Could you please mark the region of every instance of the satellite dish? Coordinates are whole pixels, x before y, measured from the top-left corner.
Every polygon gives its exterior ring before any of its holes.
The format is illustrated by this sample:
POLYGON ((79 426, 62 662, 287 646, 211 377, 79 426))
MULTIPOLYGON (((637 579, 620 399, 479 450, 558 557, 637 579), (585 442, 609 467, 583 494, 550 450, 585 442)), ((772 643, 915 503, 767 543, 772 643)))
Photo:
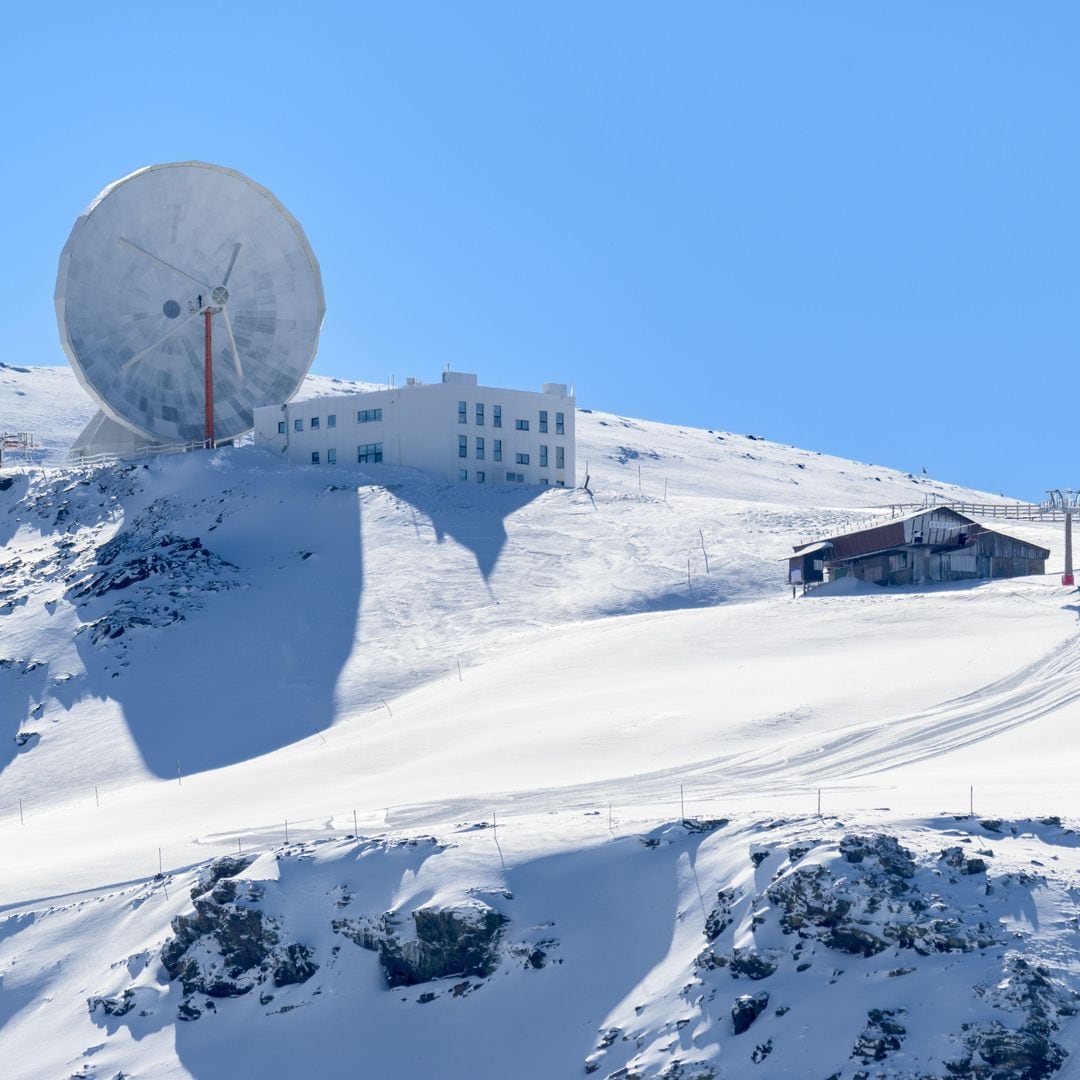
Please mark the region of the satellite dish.
POLYGON ((80 382, 109 418, 154 442, 185 443, 233 438, 252 428, 254 407, 288 401, 298 389, 314 358, 325 306, 319 265, 300 225, 271 192, 236 171, 199 161, 148 166, 106 187, 76 221, 60 259, 55 296, 61 343, 80 382))

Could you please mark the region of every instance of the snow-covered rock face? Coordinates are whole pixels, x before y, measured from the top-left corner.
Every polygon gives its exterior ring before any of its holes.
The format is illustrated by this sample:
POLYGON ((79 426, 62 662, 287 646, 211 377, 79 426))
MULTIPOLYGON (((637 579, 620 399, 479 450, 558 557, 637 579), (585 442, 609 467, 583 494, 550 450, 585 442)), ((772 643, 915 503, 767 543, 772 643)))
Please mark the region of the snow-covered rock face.
POLYGON ((199 868, 0 922, 0 965, 17 956, 34 969, 50 1014, 60 1015, 68 984, 90 981, 82 1016, 62 1039, 70 1066, 85 1062, 93 1075, 155 1073, 169 1053, 159 1033, 175 1024, 180 1063, 194 1076, 228 1042, 244 1042, 244 1069, 267 1075, 392 1075, 449 1038, 454 1053, 441 1070, 449 1077, 556 1077, 591 1074, 610 1080, 762 1076, 892 1077, 925 1080, 1027 1080, 1053 1076, 1070 1058, 1080 979, 1072 962, 1080 836, 1055 822, 951 820, 898 835, 827 818, 779 822, 678 823, 555 857, 499 860, 490 830, 464 829, 442 843, 430 837, 401 842, 348 837, 301 842, 262 854, 226 856, 199 868), (94 928, 86 944, 65 967, 47 962, 47 941, 75 939, 94 928), (522 1032, 547 1021, 546 1038, 522 1052, 522 1032), (349 1041, 346 1068, 341 1040, 323 1035, 343 1028, 372 1033, 349 1041), (303 1018, 282 1026, 278 1018, 299 1010, 303 1018), (955 843, 935 851, 944 834, 955 843))

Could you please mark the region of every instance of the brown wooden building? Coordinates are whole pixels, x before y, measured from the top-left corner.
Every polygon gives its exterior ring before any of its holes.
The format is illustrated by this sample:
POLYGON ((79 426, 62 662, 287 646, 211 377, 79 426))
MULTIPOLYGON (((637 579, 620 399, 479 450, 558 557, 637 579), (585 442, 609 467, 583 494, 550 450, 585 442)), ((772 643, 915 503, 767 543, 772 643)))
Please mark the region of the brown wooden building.
POLYGON ((901 585, 1012 577, 1044 573, 1049 550, 989 528, 946 506, 922 509, 887 522, 817 542, 796 546, 789 560, 789 580, 792 584, 817 582, 849 577, 885 585, 901 585))

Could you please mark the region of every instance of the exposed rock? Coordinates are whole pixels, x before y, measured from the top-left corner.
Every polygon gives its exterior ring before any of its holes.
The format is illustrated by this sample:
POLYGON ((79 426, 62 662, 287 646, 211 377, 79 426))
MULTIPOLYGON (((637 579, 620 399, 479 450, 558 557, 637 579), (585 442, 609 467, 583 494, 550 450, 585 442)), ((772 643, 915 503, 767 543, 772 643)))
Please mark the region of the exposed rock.
POLYGON ((777 968, 777 964, 760 953, 737 949, 732 953, 728 964, 732 977, 744 977, 756 981, 766 978, 774 973, 777 968))
POLYGON ((92 1014, 99 1008, 108 1016, 118 1017, 123 1016, 132 1011, 135 1006, 135 992, 133 988, 128 988, 117 996, 93 996, 87 999, 88 1010, 92 1014))
POLYGON ((830 929, 823 939, 824 943, 832 948, 845 953, 867 957, 876 955, 889 947, 887 942, 863 929, 852 926, 842 926, 830 929))
POLYGON ((498 947, 503 928, 509 920, 488 905, 476 900, 453 908, 421 908, 412 912, 416 938, 401 938, 400 918, 390 911, 377 919, 341 919, 333 921, 332 928, 364 948, 377 951, 389 985, 395 987, 412 985, 449 976, 470 976, 484 978, 493 973, 498 963, 498 947))
POLYGON ((735 999, 732 1005, 731 1012, 734 1034, 738 1035, 746 1032, 768 1006, 769 995, 766 991, 751 995, 742 995, 735 999))
POLYGON ((254 856, 229 855, 216 858, 202 873, 199 881, 191 890, 191 898, 194 900, 208 892, 221 880, 234 877, 243 871, 254 862, 254 856))
POLYGON ((892 1052, 900 1049, 907 1032, 906 1028, 898 1021, 897 1017, 906 1015, 906 1010, 878 1009, 870 1009, 867 1015, 867 1024, 855 1043, 851 1056, 862 1060, 863 1065, 882 1061, 892 1052))
POLYGON ((712 942, 726 929, 730 926, 733 920, 732 909, 737 897, 734 889, 721 889, 717 892, 717 902, 706 918, 704 931, 707 941, 712 942))
POLYGON ((916 868, 912 854, 893 837, 882 834, 867 835, 850 835, 843 838, 838 846, 847 863, 858 864, 868 863, 867 869, 869 877, 891 879, 894 886, 914 878, 916 868))
POLYGON ((275 987, 305 983, 318 969, 318 965, 312 959, 312 952, 307 946, 295 943, 287 945, 282 956, 278 958, 273 970, 273 980, 275 987))
POLYGON ((815 846, 817 842, 807 842, 792 845, 788 847, 788 857, 791 863, 794 864, 803 858, 815 846))
POLYGON ((910 853, 889 836, 845 836, 838 846, 846 864, 852 868, 851 874, 840 876, 823 863, 791 870, 780 875, 767 892, 768 899, 781 910, 781 930, 807 938, 818 938, 827 946, 852 955, 873 956, 894 945, 928 955, 938 952, 967 952, 994 944, 999 936, 989 921, 967 922, 958 915, 935 915, 934 906, 915 884, 915 865, 910 853))
POLYGON ((715 1067, 706 1062, 686 1062, 676 1058, 657 1074, 657 1080, 715 1080, 719 1075, 715 1067))
POLYGON ((767 893, 768 899, 782 910, 781 926, 785 933, 799 932, 803 927, 832 928, 840 925, 851 910, 851 902, 835 890, 835 878, 825 866, 817 865, 795 870, 772 886, 767 893))
POLYGON ((955 846, 943 850, 939 857, 946 865, 965 874, 986 873, 987 865, 982 858, 969 858, 960 846, 955 846))
POLYGON ((757 1045, 751 1055, 752 1062, 756 1064, 761 1063, 772 1052, 773 1044, 771 1038, 764 1043, 757 1045))
POLYGON ((177 1014, 179 1019, 185 1021, 192 1021, 197 1019, 202 1015, 202 1011, 185 1000, 179 1005, 177 1014))
POLYGON ((960 1059, 946 1063, 950 1076, 962 1080, 1043 1080, 1058 1071, 1065 1062, 1067 1054, 1061 1046, 1044 1035, 1022 1030, 1009 1030, 997 1020, 972 1029, 965 1040, 965 1055, 960 1059))
POLYGON ((691 833, 710 833, 718 830, 730 824, 729 819, 724 818, 708 819, 684 818, 681 823, 687 831, 691 833))
POLYGON ((241 871, 251 860, 218 859, 207 868, 201 885, 195 888, 194 912, 175 916, 172 922, 173 937, 162 947, 161 960, 170 979, 179 979, 186 999, 197 993, 213 998, 241 997, 271 977, 276 987, 306 981, 318 968, 311 958, 311 951, 303 944, 283 943, 280 922, 247 905, 238 896, 238 883, 222 875, 241 871), (199 890, 213 880, 209 894, 199 890))
MULTIPOLYGON (((135 627, 164 627, 185 619, 187 613, 201 609, 206 593, 234 588, 237 584, 237 568, 204 547, 200 538, 180 536, 171 531, 172 522, 183 515, 168 500, 160 497, 133 518, 121 531, 96 549, 92 568, 73 583, 66 594, 81 606, 108 598, 111 602, 99 618, 87 621, 91 641, 98 645, 119 639, 135 627), (118 593, 123 599, 113 600, 118 593)), ((62 505, 57 516, 58 525, 65 509, 62 505)))

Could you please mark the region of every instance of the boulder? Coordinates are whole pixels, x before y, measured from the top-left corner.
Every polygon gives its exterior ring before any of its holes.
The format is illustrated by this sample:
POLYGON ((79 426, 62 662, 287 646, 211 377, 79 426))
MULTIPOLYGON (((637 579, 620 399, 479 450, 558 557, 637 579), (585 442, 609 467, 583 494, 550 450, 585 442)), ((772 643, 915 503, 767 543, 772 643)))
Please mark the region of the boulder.
POLYGON ((738 1035, 747 1031, 768 1006, 769 995, 766 991, 751 995, 742 995, 736 998, 732 1005, 731 1012, 734 1035, 738 1035))

